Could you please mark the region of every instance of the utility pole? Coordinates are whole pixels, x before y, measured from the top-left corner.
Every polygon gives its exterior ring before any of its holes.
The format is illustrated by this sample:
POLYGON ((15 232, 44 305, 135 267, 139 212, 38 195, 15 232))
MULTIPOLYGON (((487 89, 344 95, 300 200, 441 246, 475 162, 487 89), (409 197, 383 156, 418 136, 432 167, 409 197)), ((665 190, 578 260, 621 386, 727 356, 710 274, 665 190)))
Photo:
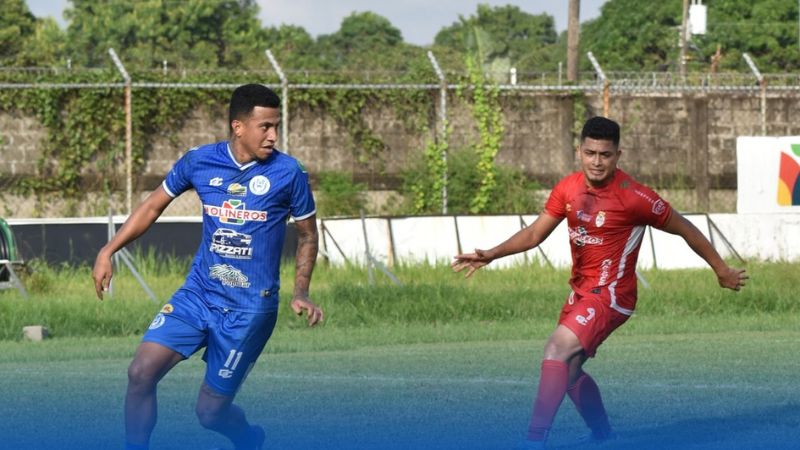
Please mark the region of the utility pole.
POLYGON ((688 25, 687 27, 688 19, 688 14, 689 0, 683 0, 683 4, 682 23, 680 31, 680 43, 679 68, 681 77, 685 79, 686 73, 686 53, 687 43, 688 25))
POLYGON ((567 78, 568 82, 578 82, 579 45, 579 22, 580 0, 569 0, 568 19, 567 54, 567 78))

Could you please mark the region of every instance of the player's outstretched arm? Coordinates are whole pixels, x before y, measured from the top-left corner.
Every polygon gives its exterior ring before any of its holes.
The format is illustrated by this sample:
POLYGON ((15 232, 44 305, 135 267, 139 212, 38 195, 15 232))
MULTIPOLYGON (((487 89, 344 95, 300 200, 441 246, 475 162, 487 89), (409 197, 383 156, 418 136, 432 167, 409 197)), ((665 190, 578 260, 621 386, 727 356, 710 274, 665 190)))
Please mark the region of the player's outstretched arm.
POLYGON ((298 234, 298 242, 296 256, 296 269, 294 291, 291 306, 296 315, 301 315, 305 311, 308 316, 308 325, 312 327, 324 319, 323 311, 309 299, 309 288, 318 250, 318 234, 315 215, 295 223, 298 234))
POLYGON ((745 286, 746 282, 749 278, 744 269, 738 269, 728 266, 713 246, 695 226, 677 211, 673 209, 667 222, 661 229, 664 231, 681 236, 693 250, 709 264, 716 274, 720 286, 726 288, 738 291, 745 286))
POLYGON ((553 217, 543 212, 531 225, 521 230, 499 245, 489 250, 482 250, 476 249, 473 253, 459 254, 451 264, 452 269, 457 272, 467 269, 465 278, 470 277, 475 271, 496 259, 506 256, 526 251, 536 247, 547 238, 558 225, 562 219, 553 217))
POLYGON ((166 206, 173 200, 160 185, 156 190, 151 193, 131 214, 111 241, 101 248, 96 258, 92 273, 97 296, 101 301, 103 297, 103 291, 107 290, 113 274, 111 259, 114 253, 137 238, 147 230, 163 212, 166 206))

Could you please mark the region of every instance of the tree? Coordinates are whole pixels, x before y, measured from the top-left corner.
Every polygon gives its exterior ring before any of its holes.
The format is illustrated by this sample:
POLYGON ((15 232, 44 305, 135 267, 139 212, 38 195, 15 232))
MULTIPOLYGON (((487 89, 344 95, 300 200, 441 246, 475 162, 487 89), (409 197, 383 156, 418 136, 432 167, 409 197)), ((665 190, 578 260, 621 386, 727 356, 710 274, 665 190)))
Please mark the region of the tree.
MULTIPOLYGON (((743 0, 708 0, 707 35, 690 37, 687 52, 690 70, 707 70, 719 44, 723 56, 721 68, 748 70, 740 54, 747 52, 756 59, 762 71, 780 71, 800 68, 800 56, 797 29, 798 5, 795 0, 762 0, 758 2, 743 0)), ((677 69, 678 41, 681 24, 682 4, 676 0, 664 2, 643 2, 635 0, 610 0, 601 7, 601 17, 585 23, 581 31, 584 50, 592 51, 606 70, 658 70, 677 69)), ((584 60, 584 67, 588 69, 588 61, 584 60)))
MULTIPOLYGON (((654 70, 665 69, 677 62, 678 37, 681 24, 682 4, 680 0, 657 2, 643 2, 635 0, 610 0, 601 7, 601 16, 584 24, 581 31, 583 51, 592 51, 605 70, 654 70)), ((584 68, 589 69, 589 62, 582 57, 584 68)))
POLYGON ((0 0, 0 6, 3 12, 0 16, 0 66, 48 66, 62 63, 64 44, 64 34, 55 21, 51 18, 38 19, 31 13, 24 0, 0 0))
POLYGON ((318 45, 317 55, 326 67, 333 68, 348 67, 362 69, 376 68, 385 69, 396 69, 404 66, 404 59, 401 55, 409 46, 404 43, 400 30, 392 25, 389 20, 377 14, 370 12, 354 12, 343 19, 339 30, 332 34, 320 36, 317 41, 318 45))
POLYGON ((302 27, 293 25, 280 25, 282 26, 266 28, 266 47, 270 49, 280 61, 281 65, 288 67, 292 67, 308 69, 317 68, 319 64, 316 58, 316 43, 313 37, 302 27))
POLYGON ((798 35, 798 2, 793 0, 763 0, 756 2, 740 0, 717 0, 708 4, 708 33, 704 36, 694 36, 691 41, 697 46, 704 60, 708 60, 716 51, 719 44, 723 55, 720 65, 724 69, 748 70, 740 54, 747 52, 755 59, 760 69, 765 72, 781 72, 800 68, 800 55, 798 35))
POLYGON ((149 67, 159 66, 164 59, 175 65, 207 68, 264 66, 268 64, 263 55, 267 39, 257 17, 258 6, 255 0, 196 0, 189 2, 177 2, 166 0, 144 0, 133 2, 118 0, 72 0, 72 7, 64 11, 69 23, 67 32, 69 52, 72 60, 91 67, 108 63, 107 49, 113 46, 127 64, 149 67))
POLYGON ((65 33, 54 19, 48 17, 41 19, 37 19, 35 25, 33 33, 24 40, 23 47, 17 57, 17 64, 23 66, 46 66, 63 65, 64 61, 65 43, 65 33))
POLYGON ((458 21, 438 32, 434 41, 435 45, 456 50, 463 53, 475 44, 475 28, 484 36, 478 39, 485 48, 481 50, 483 54, 485 66, 490 66, 497 61, 506 61, 504 65, 511 65, 522 71, 549 70, 557 63, 552 60, 550 48, 556 41, 557 37, 552 16, 545 14, 535 15, 524 12, 519 7, 510 5, 493 8, 481 3, 477 9, 477 13, 467 18, 461 16, 458 21))

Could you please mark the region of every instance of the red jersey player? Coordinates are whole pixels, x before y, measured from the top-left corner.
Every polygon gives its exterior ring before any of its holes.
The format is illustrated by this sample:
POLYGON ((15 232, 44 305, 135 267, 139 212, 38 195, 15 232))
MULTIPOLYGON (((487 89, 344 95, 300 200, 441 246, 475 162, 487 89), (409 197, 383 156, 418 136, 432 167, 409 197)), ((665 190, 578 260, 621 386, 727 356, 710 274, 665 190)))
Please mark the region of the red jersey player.
POLYGON ((554 417, 565 395, 569 396, 591 431, 590 440, 600 441, 608 439, 612 433, 597 384, 582 368, 587 358, 593 357, 600 344, 634 312, 637 295, 635 268, 645 226, 649 225, 682 237, 693 250, 709 264, 717 276, 720 286, 738 291, 748 278, 744 270, 730 268, 699 230, 650 189, 638 183, 616 166, 621 154, 619 124, 603 117, 594 117, 584 124, 577 153, 582 170, 565 177, 553 189, 542 213, 533 223, 494 248, 456 256, 452 266, 457 272, 467 268, 466 277, 497 258, 529 250, 543 242, 563 219, 567 219, 573 265, 570 281, 571 290, 562 309, 558 324, 545 345, 539 386, 524 448, 543 448, 554 417))

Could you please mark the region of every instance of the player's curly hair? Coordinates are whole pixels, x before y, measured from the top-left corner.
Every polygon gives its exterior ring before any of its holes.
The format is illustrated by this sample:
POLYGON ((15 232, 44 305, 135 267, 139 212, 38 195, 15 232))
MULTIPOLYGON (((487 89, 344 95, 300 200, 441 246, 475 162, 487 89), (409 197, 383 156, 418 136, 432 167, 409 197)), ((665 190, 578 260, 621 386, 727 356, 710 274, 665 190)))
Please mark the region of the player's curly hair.
POLYGON ((620 127, 618 123, 612 120, 600 116, 596 116, 586 121, 581 132, 581 142, 583 142, 587 137, 598 140, 608 140, 612 141, 616 148, 619 144, 620 138, 620 127))
POLYGON ((280 98, 272 89, 260 84, 247 84, 237 87, 234 91, 231 97, 229 108, 229 127, 233 120, 243 120, 249 118, 252 113, 253 109, 257 106, 272 108, 280 108, 281 104, 280 98))

